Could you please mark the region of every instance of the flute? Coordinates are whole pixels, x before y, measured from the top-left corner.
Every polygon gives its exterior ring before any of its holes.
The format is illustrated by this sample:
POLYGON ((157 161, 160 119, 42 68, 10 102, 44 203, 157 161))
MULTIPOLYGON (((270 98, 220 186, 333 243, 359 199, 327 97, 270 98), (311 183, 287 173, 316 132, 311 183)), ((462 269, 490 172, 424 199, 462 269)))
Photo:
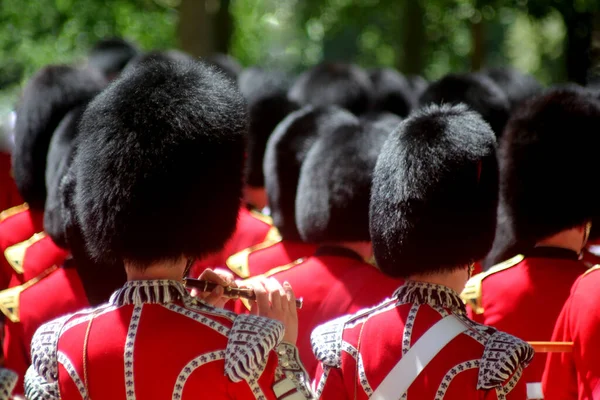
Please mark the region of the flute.
MULTIPOLYGON (((256 295, 253 289, 247 288, 228 287, 223 286, 224 292, 224 296, 233 299, 237 299, 242 298, 253 301, 256 301, 256 295)), ((190 278, 185 278, 185 286, 189 288, 193 288, 203 292, 212 292, 218 285, 217 283, 209 281, 190 278)), ((303 298, 295 299, 296 308, 301 309, 303 304, 303 298)))

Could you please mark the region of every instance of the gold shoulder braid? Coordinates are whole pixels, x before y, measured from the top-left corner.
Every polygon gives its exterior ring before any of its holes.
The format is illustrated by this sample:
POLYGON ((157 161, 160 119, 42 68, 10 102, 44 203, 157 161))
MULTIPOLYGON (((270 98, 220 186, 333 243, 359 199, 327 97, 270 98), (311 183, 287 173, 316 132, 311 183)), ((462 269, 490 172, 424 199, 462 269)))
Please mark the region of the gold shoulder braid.
POLYGON ((13 269, 17 274, 24 274, 24 262, 25 254, 28 248, 32 245, 44 238, 46 235, 43 231, 35 234, 31 237, 24 241, 9 247, 5 249, 4 254, 7 261, 13 269))
POLYGON ((487 271, 478 274, 469 279, 465 287, 460 296, 464 303, 470 306, 475 314, 484 314, 484 309, 481 301, 482 295, 482 283, 484 279, 496 273, 513 267, 521 262, 525 257, 522 255, 517 255, 507 260, 492 267, 487 271))
POLYGON ((0 213, 0 222, 1 222, 7 219, 12 216, 29 209, 29 207, 27 203, 23 203, 23 204, 9 208, 1 212, 0 213))
POLYGON ((227 267, 238 276, 245 279, 250 277, 249 263, 248 258, 253 252, 268 248, 278 243, 282 240, 281 236, 276 227, 272 227, 269 231, 264 241, 254 246, 250 247, 230 256, 226 261, 227 267))
POLYGON ((0 310, 11 322, 16 323, 20 322, 20 309, 19 311, 20 297, 21 293, 26 289, 36 284, 58 268, 58 265, 53 265, 41 274, 18 286, 6 289, 0 292, 0 310))

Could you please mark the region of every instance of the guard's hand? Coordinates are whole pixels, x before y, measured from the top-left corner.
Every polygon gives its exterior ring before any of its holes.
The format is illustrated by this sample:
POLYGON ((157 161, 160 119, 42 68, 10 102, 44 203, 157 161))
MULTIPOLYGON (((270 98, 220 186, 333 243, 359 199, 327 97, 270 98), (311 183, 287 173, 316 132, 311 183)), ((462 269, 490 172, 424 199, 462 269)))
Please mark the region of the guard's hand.
POLYGON ((221 269, 210 270, 212 269, 205 269, 199 277, 200 280, 205 280, 219 284, 212 292, 201 292, 194 289, 191 292, 192 295, 201 299, 205 302, 213 306, 222 308, 231 299, 224 296, 224 291, 223 287, 237 287, 233 274, 228 271, 221 269))
POLYGON ((288 282, 284 282, 283 287, 274 277, 249 283, 256 295, 256 302, 253 304, 251 312, 256 315, 267 317, 282 322, 285 328, 285 332, 283 340, 291 344, 295 345, 298 337, 298 319, 294 293, 291 286, 288 282))

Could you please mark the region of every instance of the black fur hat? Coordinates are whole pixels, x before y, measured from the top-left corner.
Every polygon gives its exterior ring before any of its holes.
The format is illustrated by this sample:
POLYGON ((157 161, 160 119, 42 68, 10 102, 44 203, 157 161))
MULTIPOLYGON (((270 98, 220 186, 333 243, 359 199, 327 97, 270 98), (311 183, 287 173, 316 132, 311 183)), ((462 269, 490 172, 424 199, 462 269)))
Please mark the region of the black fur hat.
POLYGON ((506 95, 498 85, 491 79, 481 74, 450 74, 437 81, 430 84, 420 97, 419 102, 421 106, 432 104, 457 104, 462 103, 467 105, 473 110, 478 112, 491 126, 498 138, 500 136, 509 117, 510 104, 506 95))
POLYGON ((15 181, 22 197, 34 209, 43 210, 46 198, 45 174, 48 148, 53 133, 65 115, 72 109, 88 102, 102 90, 106 84, 104 77, 96 70, 79 68, 65 65, 51 65, 43 68, 34 75, 27 84, 23 92, 21 100, 17 110, 17 117, 15 127, 15 145, 12 161, 15 181))
POLYGON ((73 165, 76 175, 74 202, 76 213, 90 256, 97 261, 116 262, 123 259, 141 268, 159 261, 198 257, 219 250, 234 231, 242 192, 242 177, 247 119, 245 102, 232 81, 212 67, 199 62, 176 62, 160 60, 148 60, 125 73, 89 104, 81 120, 79 141, 73 165))
POLYGON ((369 205, 372 175, 379 152, 391 130, 387 130, 384 125, 373 123, 361 124, 357 121, 349 121, 320 136, 309 151, 302 166, 296 199, 296 222, 300 233, 305 242, 313 243, 370 241, 369 226, 369 205))
POLYGON ((285 75, 275 71, 268 71, 255 67, 243 70, 238 80, 239 87, 247 102, 250 124, 246 157, 245 182, 251 187, 264 187, 263 161, 267 142, 275 127, 289 114, 299 107, 287 99, 287 91, 289 87, 289 81, 285 75))
POLYGON ((103 73, 109 79, 115 78, 125 67, 131 60, 142 53, 135 44, 122 38, 107 38, 99 41, 94 45, 90 51, 88 58, 89 64, 103 73))
POLYGON ((141 54, 130 61, 124 70, 125 73, 132 69, 137 68, 137 66, 151 61, 164 62, 187 63, 199 61, 188 53, 175 49, 170 49, 166 50, 155 50, 141 54))
POLYGON ((385 111, 393 113, 401 117, 406 117, 415 106, 417 102, 413 92, 407 79, 398 72, 390 68, 380 68, 369 71, 369 76, 373 84, 374 94, 373 109, 377 111, 385 111))
POLYGON ((372 129, 367 125, 374 125, 383 129, 387 130, 388 134, 395 130, 402 121, 402 119, 397 114, 393 114, 388 112, 371 112, 373 113, 364 114, 359 118, 361 123, 362 124, 367 126, 367 129, 372 129))
POLYGON ((66 174, 71 163, 74 149, 74 145, 78 132, 78 125, 85 108, 84 106, 79 106, 67 114, 63 119, 54 133, 50 143, 47 157, 46 180, 46 186, 47 194, 44 212, 44 230, 59 247, 68 248, 65 233, 65 226, 62 211, 62 202, 61 181, 66 174))
POLYGON ((522 73, 514 68, 506 67, 502 68, 489 68, 482 73, 492 79, 505 93, 510 103, 511 110, 513 110, 524 101, 538 94, 543 90, 543 86, 531 75, 522 73))
POLYGON ((355 65, 340 63, 322 63, 305 72, 298 77, 288 94, 291 100, 301 105, 309 105, 320 106, 337 105, 346 109, 357 115, 365 113, 371 108, 373 99, 373 87, 368 75, 364 70, 355 65))
POLYGON ((494 237, 498 191, 498 172, 496 154, 496 140, 492 130, 479 114, 470 110, 465 105, 429 106, 415 112, 407 119, 389 136, 380 153, 374 173, 370 209, 370 229, 377 265, 388 275, 398 277, 408 277, 416 273, 426 273, 453 269, 481 259, 489 251, 494 237))
POLYGON ((216 53, 204 58, 203 60, 217 68, 219 70, 232 80, 237 80, 239 76, 242 72, 243 68, 239 61, 230 55, 221 53, 216 53))
POLYGON ((429 82, 421 76, 417 75, 409 75, 405 77, 413 94, 417 100, 421 95, 427 88, 429 86, 429 82))
POLYGON ((563 90, 552 90, 521 105, 513 114, 506 128, 504 136, 500 143, 501 197, 517 243, 538 241, 566 229, 579 225, 599 215, 599 208, 595 193, 594 181, 597 168, 597 150, 600 146, 600 103, 589 94, 581 91, 563 90))
POLYGON ((336 106, 318 107, 307 106, 290 114, 278 125, 268 141, 264 161, 265 185, 270 209, 274 224, 285 240, 302 240, 296 225, 295 214, 295 203, 301 166, 309 150, 317 138, 324 133, 357 121, 356 117, 348 112, 336 106))

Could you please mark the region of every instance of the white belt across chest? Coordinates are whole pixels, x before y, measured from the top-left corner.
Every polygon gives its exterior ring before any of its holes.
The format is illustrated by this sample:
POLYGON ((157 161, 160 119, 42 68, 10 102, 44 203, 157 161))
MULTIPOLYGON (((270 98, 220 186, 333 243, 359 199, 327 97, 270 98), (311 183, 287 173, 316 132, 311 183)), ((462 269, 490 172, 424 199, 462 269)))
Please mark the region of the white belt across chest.
POLYGON ((404 394, 419 375, 426 367, 429 363, 449 342, 460 334, 468 329, 466 325, 453 315, 451 314, 440 320, 421 336, 417 341, 392 369, 373 393, 370 398, 372 400, 397 400, 404 394))

